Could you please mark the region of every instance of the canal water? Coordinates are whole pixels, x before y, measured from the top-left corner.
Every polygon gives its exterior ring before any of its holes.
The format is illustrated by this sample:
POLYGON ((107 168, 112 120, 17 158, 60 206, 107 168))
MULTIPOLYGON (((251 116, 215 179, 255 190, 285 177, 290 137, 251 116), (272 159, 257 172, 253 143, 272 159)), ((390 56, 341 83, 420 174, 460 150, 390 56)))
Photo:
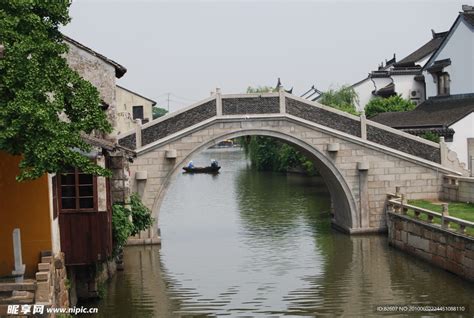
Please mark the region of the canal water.
MULTIPOLYGON (((294 175, 252 171, 241 149, 208 149, 194 158, 195 165, 207 165, 211 158, 218 160, 222 167, 219 176, 179 174, 166 195, 159 217, 162 240, 162 247, 127 247, 124 254, 125 271, 121 272, 108 284, 105 298, 98 304, 101 317, 186 317, 229 316, 233 317, 324 316, 378 317, 382 314, 375 309, 380 305, 464 305, 472 307, 470 317, 474 311, 474 286, 451 274, 408 256, 389 247, 384 235, 350 236, 340 233, 330 227, 329 195, 321 179, 294 175)), ((433 314, 423 314, 424 317, 441 316, 433 314)))

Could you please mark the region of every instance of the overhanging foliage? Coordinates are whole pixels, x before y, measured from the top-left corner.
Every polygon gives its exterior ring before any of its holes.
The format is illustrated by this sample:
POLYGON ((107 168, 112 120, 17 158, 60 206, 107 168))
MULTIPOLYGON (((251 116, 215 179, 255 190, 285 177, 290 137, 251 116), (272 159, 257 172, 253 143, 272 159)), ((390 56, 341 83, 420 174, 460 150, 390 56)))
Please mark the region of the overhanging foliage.
POLYGON ((73 165, 84 172, 105 175, 108 171, 96 165, 79 152, 90 152, 90 147, 81 139, 81 133, 89 133, 93 131, 110 132, 111 126, 100 106, 100 99, 97 89, 68 66, 64 56, 69 51, 58 29, 60 25, 65 25, 70 21, 69 12, 70 0, 45 1, 0 0, 0 42, 4 47, 4 56, 0 60, 0 150, 13 155, 23 155, 17 180, 35 179, 47 172, 60 172, 73 165))

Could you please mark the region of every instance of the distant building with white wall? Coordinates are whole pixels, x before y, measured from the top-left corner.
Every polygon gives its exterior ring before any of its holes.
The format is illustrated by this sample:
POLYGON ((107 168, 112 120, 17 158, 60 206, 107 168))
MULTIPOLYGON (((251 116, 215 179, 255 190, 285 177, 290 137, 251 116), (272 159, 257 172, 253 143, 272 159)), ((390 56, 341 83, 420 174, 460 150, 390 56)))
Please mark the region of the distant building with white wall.
POLYGON ((373 120, 420 136, 428 132, 435 133, 445 138, 448 147, 457 153, 460 161, 473 171, 474 165, 474 6, 463 6, 463 11, 459 15, 439 46, 429 58, 423 68, 421 77, 424 81, 426 96, 427 100, 411 112, 391 113, 385 113, 375 116, 373 120))
POLYGON ((116 91, 117 117, 117 134, 123 133, 133 129, 136 127, 136 119, 141 119, 143 125, 144 124, 153 119, 153 106, 157 105, 153 99, 148 98, 122 86, 116 85, 115 93, 116 91))
POLYGON ((355 108, 359 111, 363 111, 368 102, 375 97, 389 97, 398 94, 404 98, 409 99, 418 104, 425 100, 425 91, 422 73, 423 68, 432 55, 440 45, 448 32, 437 33, 432 30, 432 39, 410 54, 398 62, 396 60, 396 56, 379 66, 378 70, 370 72, 367 77, 352 85, 352 87, 358 95, 358 101, 355 108))

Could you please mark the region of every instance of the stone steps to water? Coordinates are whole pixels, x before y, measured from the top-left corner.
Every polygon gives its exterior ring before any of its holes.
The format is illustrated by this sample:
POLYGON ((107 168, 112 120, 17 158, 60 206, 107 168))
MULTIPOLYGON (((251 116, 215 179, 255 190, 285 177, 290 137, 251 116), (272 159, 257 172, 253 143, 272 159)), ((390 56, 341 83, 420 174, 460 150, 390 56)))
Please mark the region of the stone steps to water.
POLYGON ((4 282, 0 283, 0 292, 4 292, 23 291, 35 291, 36 289, 36 281, 31 279, 26 279, 22 282, 4 282))
POLYGON ((0 305, 3 304, 7 305, 18 304, 33 304, 35 301, 35 296, 34 292, 22 291, 13 291, 12 293, 5 295, 0 295, 0 305))

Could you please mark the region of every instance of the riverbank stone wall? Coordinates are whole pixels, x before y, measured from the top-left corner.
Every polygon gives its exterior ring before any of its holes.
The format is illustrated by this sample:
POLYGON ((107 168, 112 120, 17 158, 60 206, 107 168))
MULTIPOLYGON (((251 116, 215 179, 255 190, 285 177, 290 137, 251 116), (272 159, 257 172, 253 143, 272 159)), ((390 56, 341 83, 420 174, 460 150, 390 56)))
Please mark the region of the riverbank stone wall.
POLYGON ((394 247, 424 260, 434 265, 474 282, 474 238, 443 229, 439 226, 418 221, 406 216, 388 212, 388 234, 389 244, 394 247))

